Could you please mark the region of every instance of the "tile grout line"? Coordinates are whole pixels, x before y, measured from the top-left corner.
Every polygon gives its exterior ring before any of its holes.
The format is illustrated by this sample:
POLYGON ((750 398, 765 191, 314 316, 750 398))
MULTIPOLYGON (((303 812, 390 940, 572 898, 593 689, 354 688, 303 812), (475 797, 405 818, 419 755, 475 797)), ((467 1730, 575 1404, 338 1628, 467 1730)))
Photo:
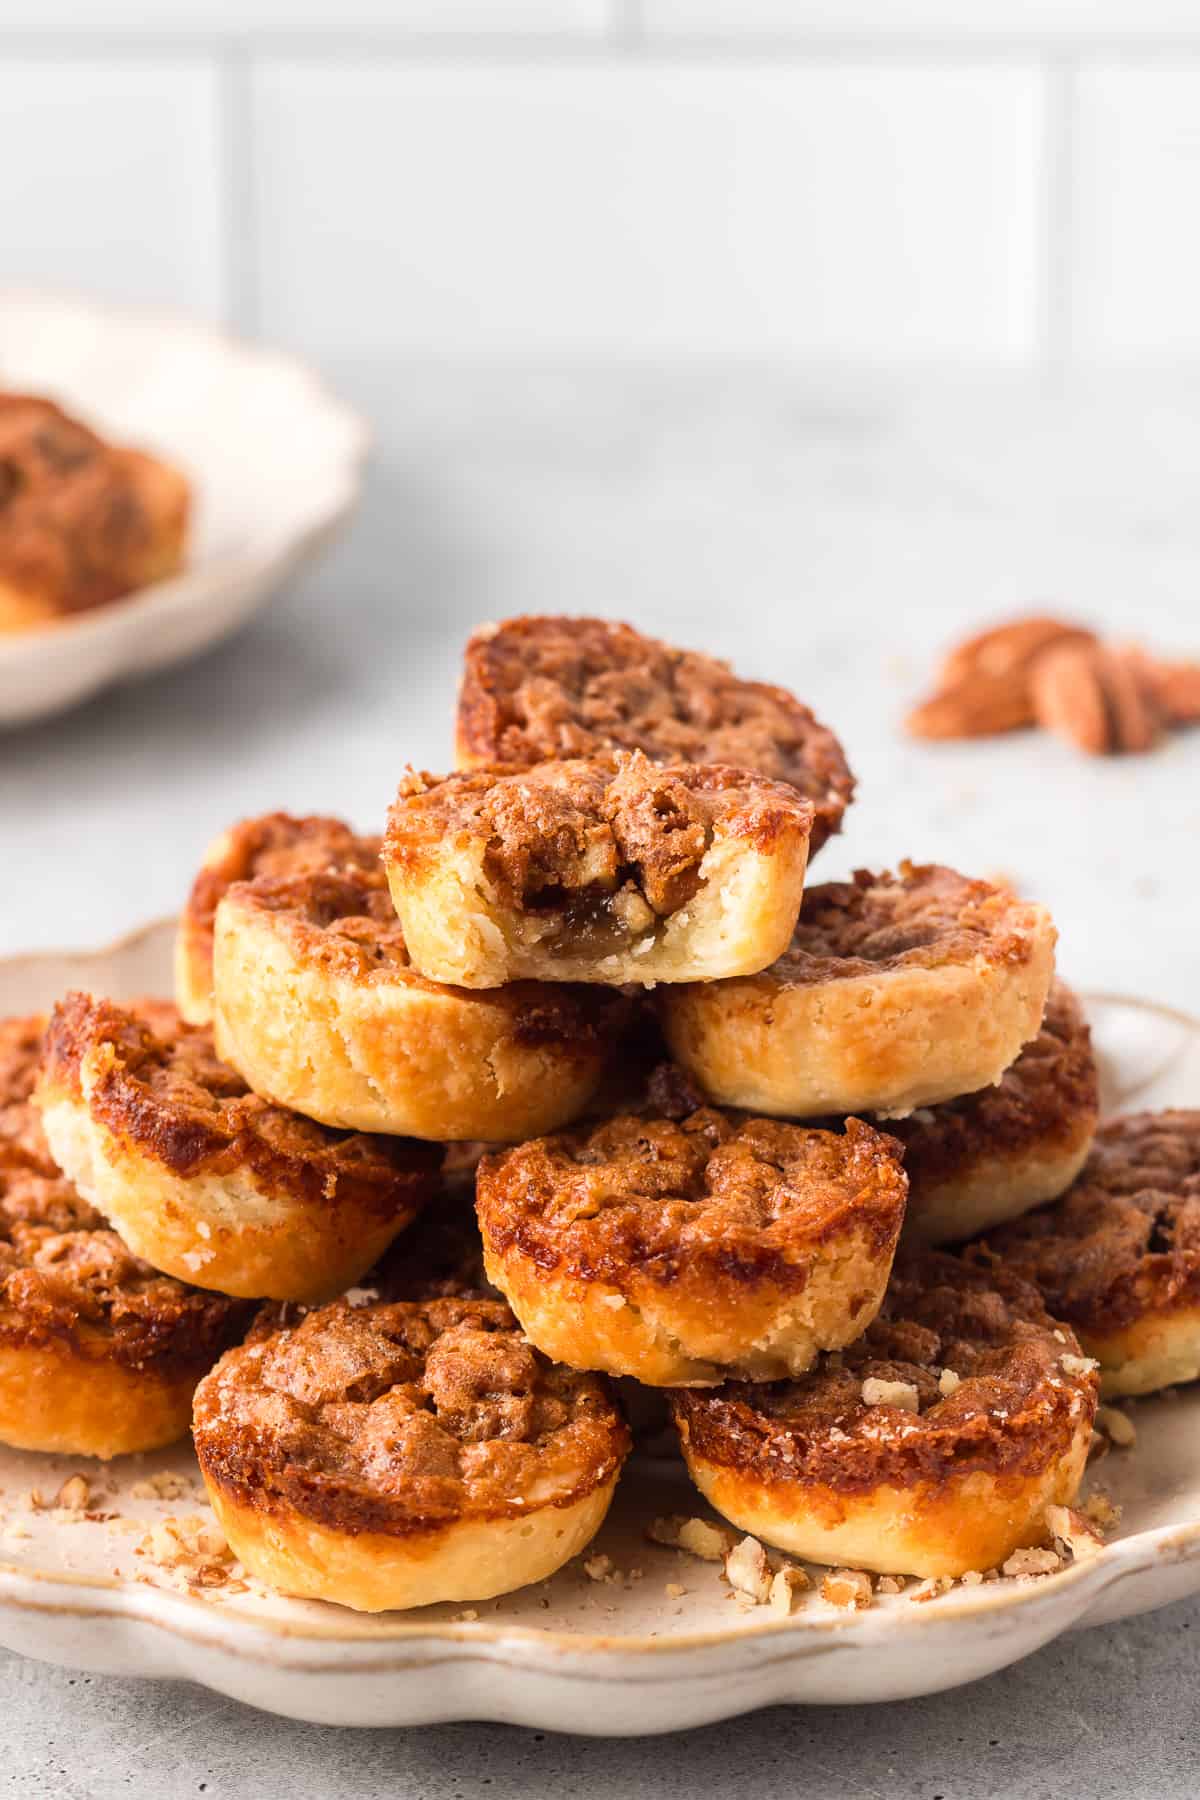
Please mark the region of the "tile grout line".
POLYGON ((1061 384, 1069 369, 1073 352, 1077 156, 1076 123, 1078 59, 1072 55, 1052 58, 1046 66, 1046 116, 1040 226, 1042 265, 1039 280, 1039 320, 1040 360, 1044 375, 1053 385, 1061 384))
POLYGON ((665 34, 647 29, 641 0, 610 0, 609 24, 599 32, 444 33, 365 27, 321 26, 307 32, 291 28, 183 30, 176 33, 148 30, 116 34, 74 29, 69 34, 0 24, 0 53, 52 61, 77 62, 237 56, 300 61, 357 61, 385 57, 399 64, 448 63, 510 65, 525 58, 550 65, 619 60, 622 52, 637 51, 648 63, 723 66, 860 63, 900 67, 916 65, 1005 67, 1014 61, 1066 67, 1085 57, 1113 58, 1132 68, 1171 66, 1183 57, 1200 64, 1200 30, 1168 33, 1137 41, 1097 32, 1076 38, 1059 33, 1019 33, 980 39, 953 33, 816 33, 665 34))
POLYGON ((220 57, 222 142, 223 218, 226 293, 229 322, 241 336, 255 337, 258 333, 260 313, 258 285, 257 176, 253 114, 252 57, 246 45, 229 43, 220 57))

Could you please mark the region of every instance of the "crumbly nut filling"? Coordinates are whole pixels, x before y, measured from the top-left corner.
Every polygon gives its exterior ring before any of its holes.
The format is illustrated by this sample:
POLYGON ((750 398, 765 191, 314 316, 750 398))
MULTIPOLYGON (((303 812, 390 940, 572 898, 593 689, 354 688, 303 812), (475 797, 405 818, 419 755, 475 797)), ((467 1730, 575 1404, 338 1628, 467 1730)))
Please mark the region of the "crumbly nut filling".
POLYGON ((301 1510, 347 1529, 400 1529, 473 1512, 507 1514, 529 1502, 529 1495, 573 1497, 612 1477, 626 1453, 628 1435, 607 1389, 598 1378, 550 1365, 524 1338, 503 1302, 442 1299, 352 1307, 342 1302, 307 1313, 296 1325, 250 1343, 226 1358, 197 1394, 195 1429, 198 1452, 207 1475, 263 1503, 276 1491, 301 1510))
MULTIPOLYGON (((109 1356, 128 1366, 207 1368, 249 1316, 244 1304, 193 1288, 160 1273, 132 1254, 103 1218, 51 1164, 47 1148, 45 1163, 4 1155, 5 1138, 0 1137, 0 1343, 61 1342, 92 1356, 109 1356)), ((3 1094, 9 1108, 19 1111, 30 1104, 37 1059, 23 1053, 10 1059, 3 1094)), ((0 1042, 19 1039, 22 1033, 0 1029, 0 1042)))
POLYGON ((941 865, 915 865, 905 860, 895 874, 857 871, 852 880, 807 887, 793 941, 771 970, 781 981, 793 984, 824 982, 896 970, 930 968, 982 957, 991 962, 1021 962, 1029 959, 1031 913, 1005 889, 969 878, 941 865))
POLYGON ((1071 1189, 1059 1200, 988 1236, 987 1245, 1003 1262, 1039 1287, 1051 1312, 1077 1328, 1107 1336, 1151 1312, 1169 1312, 1200 1306, 1200 1109, 1129 1115, 1101 1126, 1085 1166, 1071 1189))
POLYGON ((381 837, 359 834, 338 818, 314 815, 297 817, 281 811, 237 822, 224 837, 196 874, 183 917, 195 945, 205 938, 211 944, 212 925, 219 900, 233 883, 259 879, 279 879, 346 867, 368 871, 378 870, 381 837))
POLYGON ((477 632, 467 647, 458 726, 461 745, 476 760, 526 765, 550 758, 579 758, 611 750, 637 750, 658 762, 714 763, 748 769, 793 786, 817 806, 814 848, 838 828, 855 786, 836 738, 784 689, 739 679, 723 662, 669 646, 618 623, 576 618, 519 618, 477 632))
POLYGON ((854 1493, 882 1483, 942 1482, 976 1467, 994 1472, 1040 1468, 1063 1451, 1095 1409, 1097 1382, 1092 1363, 1071 1353, 1070 1340, 1049 1318, 1035 1290, 1001 1270, 976 1268, 956 1257, 930 1252, 897 1260, 880 1314, 861 1337, 842 1351, 823 1354, 810 1374, 760 1385, 732 1381, 719 1390, 674 1390, 671 1407, 699 1455, 731 1467, 745 1467, 764 1481, 812 1483, 854 1493), (958 1379, 948 1392, 947 1370, 958 1379))
POLYGON ((55 1008, 47 1033, 42 1091, 52 1098, 58 1090, 82 1098, 87 1079, 86 1104, 116 1139, 134 1141, 141 1152, 183 1178, 249 1169, 258 1185, 314 1202, 336 1205, 339 1199, 374 1205, 380 1212, 410 1212, 424 1198, 439 1159, 433 1148, 409 1140, 335 1130, 257 1096, 239 1074, 216 1056, 210 1028, 184 1024, 172 1006, 146 1002, 131 1010, 82 993, 70 993, 55 1008))
POLYGON ((529 1255, 536 1239, 539 1259, 554 1257, 617 1286, 655 1257, 665 1279, 677 1284, 712 1263, 711 1277, 726 1282, 768 1277, 784 1289, 796 1289, 807 1280, 806 1266, 794 1254, 797 1246, 821 1245, 833 1231, 856 1231, 877 1240, 881 1256, 895 1239, 906 1190, 894 1141, 856 1119, 841 1134, 702 1107, 680 1119, 625 1113, 596 1127, 558 1134, 483 1159, 476 1189, 481 1227, 491 1248, 501 1254, 513 1244, 529 1255))

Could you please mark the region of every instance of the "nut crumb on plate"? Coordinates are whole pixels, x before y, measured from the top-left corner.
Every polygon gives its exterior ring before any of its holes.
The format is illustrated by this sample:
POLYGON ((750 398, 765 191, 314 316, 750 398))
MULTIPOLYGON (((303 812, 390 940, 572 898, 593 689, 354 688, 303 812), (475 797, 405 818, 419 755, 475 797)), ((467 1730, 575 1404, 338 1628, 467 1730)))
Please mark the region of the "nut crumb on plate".
POLYGON ((750 1596, 756 1604, 765 1604, 769 1597, 772 1577, 770 1565, 762 1544, 753 1536, 744 1536, 724 1557, 724 1570, 726 1577, 733 1588, 750 1596))
POLYGON ((1054 1573, 1063 1568, 1063 1559, 1058 1552, 1050 1548, 1031 1546, 1015 1550, 1002 1565, 1002 1574, 1010 1577, 1025 1578, 1054 1573))
POLYGON ((823 1577, 820 1590, 822 1598, 834 1606, 844 1609, 866 1609, 872 1604, 874 1592, 871 1576, 863 1570, 841 1568, 831 1570, 823 1577))
POLYGON ((771 1582, 768 1602, 773 1613, 781 1617, 789 1617, 793 1611, 800 1595, 812 1585, 804 1571, 794 1566, 789 1566, 781 1569, 775 1574, 771 1582))
POLYGON ((1137 1434, 1135 1425, 1129 1415, 1117 1407, 1105 1404, 1098 1408, 1095 1421, 1096 1428, 1114 1445, 1121 1448, 1131 1447, 1136 1441, 1137 1434))

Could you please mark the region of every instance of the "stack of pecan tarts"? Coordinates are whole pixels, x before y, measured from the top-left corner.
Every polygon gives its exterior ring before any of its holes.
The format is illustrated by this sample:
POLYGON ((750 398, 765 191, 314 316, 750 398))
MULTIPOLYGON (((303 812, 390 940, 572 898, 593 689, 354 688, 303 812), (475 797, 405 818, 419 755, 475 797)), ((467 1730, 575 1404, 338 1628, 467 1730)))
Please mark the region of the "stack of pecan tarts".
POLYGON ((484 1599, 547 1577, 599 1530, 633 1443, 623 1408, 635 1386, 663 1394, 690 1477, 718 1514, 794 1556, 897 1575, 952 1576, 993 1567, 1046 1533, 1046 1509, 1076 1498, 1100 1392, 1140 1392, 1200 1374, 1200 1114, 1098 1123, 1097 1073, 1080 1004, 1056 977, 1050 916, 997 884, 915 862, 814 885, 807 863, 840 828, 855 785, 837 738, 789 693, 615 623, 566 618, 520 618, 478 631, 465 648, 453 772, 404 771, 384 832, 366 836, 338 818, 273 814, 235 824, 205 854, 178 928, 174 1001, 67 993, 46 1018, 9 1021, 0 1034, 0 1438, 19 1446, 109 1457, 191 1435, 214 1510, 244 1568, 278 1590, 370 1611, 484 1599))

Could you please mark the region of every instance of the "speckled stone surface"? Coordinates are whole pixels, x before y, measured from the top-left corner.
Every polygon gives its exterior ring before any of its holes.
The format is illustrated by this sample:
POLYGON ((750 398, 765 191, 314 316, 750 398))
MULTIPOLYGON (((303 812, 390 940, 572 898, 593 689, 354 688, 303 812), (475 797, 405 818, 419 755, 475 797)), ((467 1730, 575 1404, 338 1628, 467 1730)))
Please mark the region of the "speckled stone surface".
MULTIPOLYGON (((1044 603, 1180 651, 1200 652, 1200 518, 1193 491, 1200 460, 1200 390, 1118 383, 1049 397, 1021 385, 870 381, 764 371, 644 373, 347 368, 333 375, 378 423, 379 449, 362 516, 339 549, 237 641, 155 682, 104 696, 78 713, 0 738, 0 951, 101 941, 177 904, 204 842, 233 816, 275 806, 338 811, 377 829, 403 763, 445 764, 459 640, 474 622, 518 610, 582 610, 622 616, 792 686, 842 733, 862 786, 844 838, 822 856, 821 877, 911 854, 1008 877, 1057 914, 1063 968, 1079 983, 1200 1008, 1194 896, 1200 816, 1200 731, 1144 758, 1092 763, 1046 737, 934 749, 904 741, 896 724, 946 642, 994 616, 1044 603)), ((191 1689, 70 1674, 0 1657, 0 1792, 100 1799, 128 1792, 240 1796, 643 1794, 950 1796, 1192 1796, 1200 1786, 1200 1748, 1194 1732, 1194 1648, 1200 1605, 1067 1639, 976 1688, 887 1708, 776 1712, 648 1745, 571 1740, 491 1725, 359 1734, 293 1725, 191 1689)))
POLYGON ((460 1725, 377 1732, 311 1727, 259 1714, 194 1688, 73 1675, 27 1662, 0 1662, 0 1693, 5 1745, 0 1792, 74 1800, 112 1800, 133 1793, 226 1800, 503 1800, 595 1795, 621 1800, 683 1800, 737 1794, 745 1800, 790 1800, 798 1794, 841 1800, 1192 1800, 1200 1775, 1195 1719, 1195 1662, 1200 1634, 1199 1601, 1116 1627, 1069 1637, 988 1682, 940 1696, 877 1708, 778 1709, 684 1734, 638 1741, 584 1739, 494 1725, 460 1725))

